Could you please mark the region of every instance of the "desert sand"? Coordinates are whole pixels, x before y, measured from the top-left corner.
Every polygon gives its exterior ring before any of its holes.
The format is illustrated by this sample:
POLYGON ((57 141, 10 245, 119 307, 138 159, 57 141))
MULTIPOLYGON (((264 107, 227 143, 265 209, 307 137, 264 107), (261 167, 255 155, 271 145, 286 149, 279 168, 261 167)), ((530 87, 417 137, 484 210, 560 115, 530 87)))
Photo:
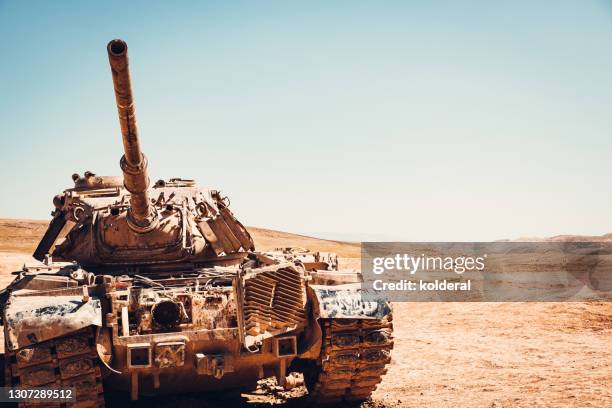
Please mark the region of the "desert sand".
MULTIPOLYGON (((596 407, 612 407, 612 303, 598 302, 568 303, 394 303, 395 345, 389 370, 372 399, 363 405, 367 407, 503 407, 530 406, 563 407, 567 406, 596 407)), ((303 401, 303 388, 287 393, 281 392, 268 382, 264 382, 256 393, 242 395, 222 393, 180 396, 141 400, 135 406, 177 407, 256 406, 300 406, 303 401)), ((46 222, 26 220, 0 220, 0 288, 12 281, 11 272, 19 269, 24 262, 36 262, 29 256, 46 227, 46 222)), ((250 228, 259 249, 270 249, 275 247, 296 246, 317 250, 338 252, 344 263, 353 266, 358 264, 359 244, 325 240, 258 228, 250 228)), ((556 239, 573 240, 581 237, 564 236, 556 239)), ((117 399, 111 406, 120 405, 117 399)))

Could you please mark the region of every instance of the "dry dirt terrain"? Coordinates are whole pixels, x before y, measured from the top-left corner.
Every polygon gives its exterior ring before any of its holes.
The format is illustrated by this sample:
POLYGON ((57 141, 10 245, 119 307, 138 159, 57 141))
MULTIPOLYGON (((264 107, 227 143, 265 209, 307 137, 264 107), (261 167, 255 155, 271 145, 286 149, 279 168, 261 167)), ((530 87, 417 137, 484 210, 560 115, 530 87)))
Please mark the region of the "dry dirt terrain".
MULTIPOLYGON (((394 308, 395 344, 392 361, 388 372, 371 401, 364 403, 365 407, 406 407, 417 406, 440 407, 518 407, 526 406, 563 407, 567 406, 592 407, 612 407, 612 303, 594 302, 575 303, 395 303, 394 308)), ((243 395, 224 393, 194 395, 141 400, 136 406, 174 407, 265 406, 271 405, 293 407, 302 405, 302 388, 290 393, 279 392, 270 382, 264 382, 257 392, 243 395)), ((33 260, 29 256, 47 225, 42 221, 0 220, 0 287, 12 280, 10 272, 33 260)), ((314 250, 335 251, 345 258, 359 257, 358 244, 322 240, 253 227, 252 232, 259 250, 287 246, 299 246, 314 250)), ((555 240, 574 240, 580 237, 562 236, 555 240)), ((609 241, 612 237, 604 236, 587 238, 609 241)), ((123 405, 110 396, 114 406, 123 405)), ((356 260, 344 259, 348 264, 355 265, 356 260)))

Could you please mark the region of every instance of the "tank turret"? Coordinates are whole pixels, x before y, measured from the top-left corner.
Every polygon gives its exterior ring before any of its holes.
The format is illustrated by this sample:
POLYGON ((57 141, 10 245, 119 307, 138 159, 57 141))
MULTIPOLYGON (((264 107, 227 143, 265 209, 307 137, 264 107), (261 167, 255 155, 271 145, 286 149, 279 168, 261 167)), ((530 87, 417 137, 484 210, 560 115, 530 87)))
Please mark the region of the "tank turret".
POLYGON ((150 183, 147 168, 147 159, 141 148, 131 84, 127 44, 122 40, 116 39, 109 42, 106 48, 110 64, 124 151, 120 161, 123 178, 97 175, 89 170, 82 176, 73 173, 74 186, 52 199, 55 207, 50 225, 34 254, 35 258, 43 260, 50 255, 56 259, 77 262, 93 270, 117 270, 118 265, 123 266, 122 273, 135 268, 142 272, 191 264, 223 265, 240 263, 254 247, 253 238, 229 209, 229 200, 217 191, 200 187, 192 180, 173 178, 150 183))
POLYGON ((141 150, 135 111, 135 106, 132 93, 127 44, 123 40, 115 39, 108 43, 107 50, 111 69, 124 149, 124 154, 121 159, 120 164, 123 173, 125 189, 130 192, 130 207, 127 220, 133 231, 140 232, 147 232, 154 228, 157 221, 157 213, 150 201, 148 192, 149 182, 147 167, 147 159, 141 150))

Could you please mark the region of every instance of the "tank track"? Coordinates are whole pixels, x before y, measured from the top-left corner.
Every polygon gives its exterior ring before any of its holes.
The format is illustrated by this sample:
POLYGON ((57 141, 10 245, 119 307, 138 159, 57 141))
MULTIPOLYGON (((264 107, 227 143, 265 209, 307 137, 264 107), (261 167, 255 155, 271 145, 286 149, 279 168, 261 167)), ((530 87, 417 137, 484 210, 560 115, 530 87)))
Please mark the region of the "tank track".
POLYGON ((80 408, 105 407, 101 374, 94 338, 94 332, 91 327, 65 336, 20 349, 5 356, 5 386, 24 387, 66 387, 75 389, 77 401, 64 403, 56 402, 34 403, 19 403, 19 408, 63 407, 80 408))
POLYGON ((387 320, 329 319, 322 319, 321 324, 323 335, 323 341, 321 355, 316 367, 309 373, 307 382, 312 403, 318 405, 325 405, 336 404, 340 402, 357 403, 367 400, 382 380, 382 376, 386 373, 386 366, 391 360, 391 351, 393 347, 392 326, 390 315, 387 320))

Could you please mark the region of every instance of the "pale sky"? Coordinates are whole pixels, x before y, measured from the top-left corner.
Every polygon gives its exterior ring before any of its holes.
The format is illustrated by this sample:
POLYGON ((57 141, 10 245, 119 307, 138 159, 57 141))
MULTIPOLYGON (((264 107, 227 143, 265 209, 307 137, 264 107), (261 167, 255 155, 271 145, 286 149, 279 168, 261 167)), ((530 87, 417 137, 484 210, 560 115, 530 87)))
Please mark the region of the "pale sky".
POLYGON ((428 241, 481 240, 562 234, 600 234, 612 232, 612 189, 609 185, 612 161, 612 4, 602 1, 265 2, 87 2, 0 1, 0 156, 3 185, 0 191, 0 217, 48 219, 54 195, 71 186, 71 173, 120 174, 121 140, 106 49, 107 41, 120 37, 128 42, 139 126, 152 180, 174 177, 195 178, 200 184, 221 190, 230 197, 234 212, 244 224, 339 239, 428 241))

